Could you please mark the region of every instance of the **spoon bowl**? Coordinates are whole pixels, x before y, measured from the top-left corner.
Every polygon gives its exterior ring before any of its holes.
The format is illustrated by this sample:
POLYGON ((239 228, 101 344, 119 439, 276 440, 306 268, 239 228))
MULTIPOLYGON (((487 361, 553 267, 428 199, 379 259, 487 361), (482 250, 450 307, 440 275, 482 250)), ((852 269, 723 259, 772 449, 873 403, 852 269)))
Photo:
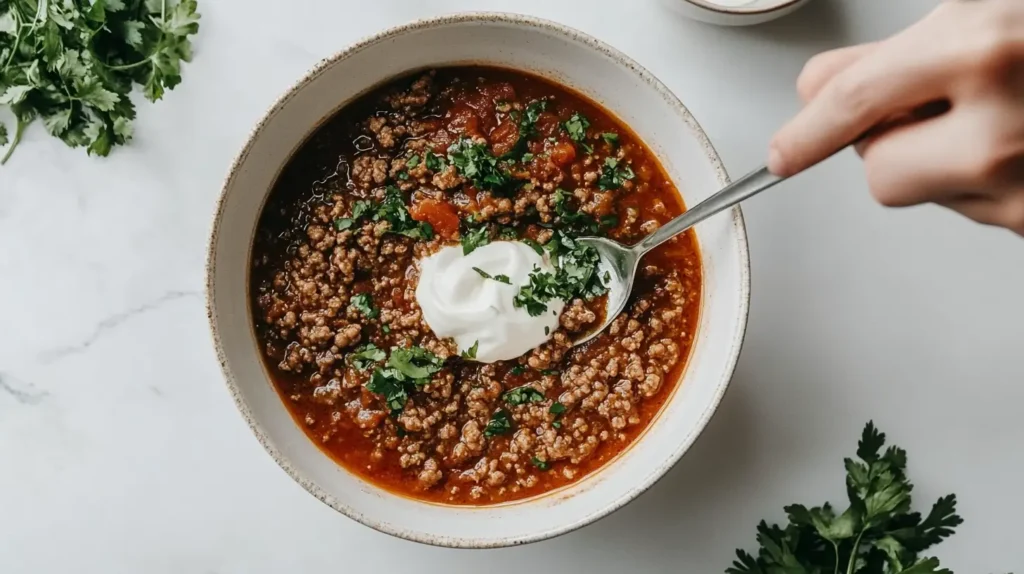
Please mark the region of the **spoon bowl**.
POLYGON ((607 238, 593 237, 578 238, 577 242, 593 247, 600 256, 599 272, 603 276, 606 271, 609 275, 607 312, 604 321, 599 327, 573 343, 578 346, 594 338, 606 329, 625 308, 635 282, 635 278, 640 260, 645 254, 708 218, 776 185, 785 179, 771 173, 767 167, 762 167, 739 179, 667 223, 636 244, 628 247, 607 238))

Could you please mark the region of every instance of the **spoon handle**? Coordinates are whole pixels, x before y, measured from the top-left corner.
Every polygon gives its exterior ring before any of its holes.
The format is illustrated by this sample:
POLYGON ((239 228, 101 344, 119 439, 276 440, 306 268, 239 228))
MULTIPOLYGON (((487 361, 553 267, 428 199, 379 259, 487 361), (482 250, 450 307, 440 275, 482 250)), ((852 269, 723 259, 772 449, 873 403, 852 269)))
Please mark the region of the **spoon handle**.
POLYGON ((635 246, 634 249, 639 256, 651 250, 700 222, 751 197, 770 188, 786 179, 772 174, 767 167, 762 167, 737 180, 723 189, 664 225, 635 246))

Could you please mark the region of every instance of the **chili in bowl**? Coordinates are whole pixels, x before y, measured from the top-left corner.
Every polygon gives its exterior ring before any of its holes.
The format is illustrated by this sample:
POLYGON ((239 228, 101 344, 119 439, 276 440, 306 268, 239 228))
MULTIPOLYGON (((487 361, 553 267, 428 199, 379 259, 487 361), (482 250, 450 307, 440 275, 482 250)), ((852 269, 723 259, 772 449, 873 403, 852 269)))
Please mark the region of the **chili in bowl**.
POLYGON ((326 504, 377 529, 414 540, 447 546, 492 547, 544 539, 590 522, 630 501, 670 468, 695 439, 724 393, 742 341, 749 290, 745 235, 738 210, 711 220, 660 248, 647 259, 629 305, 605 333, 579 347, 572 342, 603 321, 606 281, 595 254, 574 238, 601 234, 628 243, 636 241, 725 183, 720 162, 692 117, 660 83, 626 57, 587 36, 548 22, 504 14, 476 14, 419 22, 382 33, 324 62, 277 103, 253 133, 228 176, 216 217, 209 255, 208 300, 213 335, 230 389, 256 436, 287 472, 326 504))

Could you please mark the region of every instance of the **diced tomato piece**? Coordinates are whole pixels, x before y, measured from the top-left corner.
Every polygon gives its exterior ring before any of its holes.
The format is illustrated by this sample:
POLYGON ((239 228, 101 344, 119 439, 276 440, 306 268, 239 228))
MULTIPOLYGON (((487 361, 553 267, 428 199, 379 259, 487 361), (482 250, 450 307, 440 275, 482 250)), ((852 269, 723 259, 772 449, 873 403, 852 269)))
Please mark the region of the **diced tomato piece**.
POLYGON ((464 103, 459 103, 447 114, 448 124, 448 129, 453 132, 470 137, 478 137, 482 135, 479 130, 479 119, 475 111, 470 107, 464 103))
POLYGON ((453 206, 445 202, 432 199, 426 199, 413 203, 409 211, 413 219, 429 223, 437 234, 450 239, 455 237, 458 233, 460 220, 453 206))
POLYGON ((549 153, 552 162, 561 167, 564 167, 572 163, 576 157, 576 151, 574 146, 567 142, 558 142, 552 146, 549 153))
POLYGON ((500 157, 512 150, 518 140, 519 134, 518 126, 514 123, 510 121, 506 121, 493 130, 490 134, 489 139, 492 145, 492 151, 495 156, 500 157))

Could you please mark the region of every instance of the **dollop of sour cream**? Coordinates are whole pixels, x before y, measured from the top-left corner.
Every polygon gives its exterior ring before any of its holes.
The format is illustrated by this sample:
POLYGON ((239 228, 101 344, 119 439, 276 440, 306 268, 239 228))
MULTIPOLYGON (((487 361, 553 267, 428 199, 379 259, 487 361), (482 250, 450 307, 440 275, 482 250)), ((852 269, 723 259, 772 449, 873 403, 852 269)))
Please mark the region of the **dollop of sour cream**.
POLYGON ((515 308, 513 301, 521 286, 528 285, 530 273, 536 268, 553 273, 554 267, 546 254, 542 256, 526 244, 515 241, 497 241, 478 248, 464 256, 462 246, 449 246, 419 261, 420 275, 416 296, 426 322, 438 338, 453 338, 462 354, 476 346, 475 361, 486 363, 514 359, 545 343, 558 326, 564 302, 558 299, 549 300, 547 312, 532 317, 525 308, 515 308), (481 270, 492 278, 486 277, 476 270, 481 270), (508 284, 498 280, 508 277, 508 284))

